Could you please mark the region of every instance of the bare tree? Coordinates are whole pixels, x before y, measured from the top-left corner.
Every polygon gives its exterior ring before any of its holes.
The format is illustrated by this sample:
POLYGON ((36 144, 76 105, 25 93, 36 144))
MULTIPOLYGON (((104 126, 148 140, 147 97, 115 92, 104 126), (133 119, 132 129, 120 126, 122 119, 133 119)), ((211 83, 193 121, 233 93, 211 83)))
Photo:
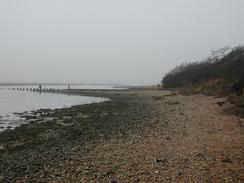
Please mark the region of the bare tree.
POLYGON ((218 62, 222 59, 231 51, 231 47, 227 46, 224 47, 216 50, 213 50, 215 49, 210 50, 211 54, 210 58, 211 62, 218 62))

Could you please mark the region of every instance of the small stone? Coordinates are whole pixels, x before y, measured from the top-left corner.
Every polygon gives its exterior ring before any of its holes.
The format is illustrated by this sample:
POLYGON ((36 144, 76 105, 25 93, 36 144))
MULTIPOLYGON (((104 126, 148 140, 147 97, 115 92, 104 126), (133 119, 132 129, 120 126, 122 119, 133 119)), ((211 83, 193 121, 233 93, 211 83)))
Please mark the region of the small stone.
POLYGON ((158 174, 159 173, 158 169, 156 172, 155 170, 155 174, 158 174))
POLYGON ((177 170, 177 176, 181 176, 182 174, 181 170, 177 170))
POLYGON ((165 137, 166 140, 171 140, 171 138, 169 137, 165 137))
POLYGON ((0 150, 4 150, 5 149, 3 145, 1 143, 0 145, 0 150))
POLYGON ((158 163, 165 163, 166 161, 166 159, 156 159, 155 162, 158 163))
POLYGON ((114 172, 112 171, 107 171, 106 174, 108 176, 114 174, 114 172))
POLYGON ((114 180, 112 180, 111 183, 118 183, 118 181, 114 180))
POLYGON ((225 163, 232 163, 232 159, 231 161, 227 156, 225 159, 224 157, 221 161, 225 163))

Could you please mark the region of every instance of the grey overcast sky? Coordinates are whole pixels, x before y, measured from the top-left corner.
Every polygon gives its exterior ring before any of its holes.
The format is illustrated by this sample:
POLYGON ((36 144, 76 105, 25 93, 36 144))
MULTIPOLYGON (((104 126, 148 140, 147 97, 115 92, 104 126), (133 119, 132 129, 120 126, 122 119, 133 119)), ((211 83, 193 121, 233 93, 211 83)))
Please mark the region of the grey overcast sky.
POLYGON ((0 0, 0 82, 21 82, 96 83, 135 84, 153 84, 159 82, 164 74, 179 63, 200 60, 208 56, 211 49, 227 46, 236 46, 244 43, 244 0, 0 0))

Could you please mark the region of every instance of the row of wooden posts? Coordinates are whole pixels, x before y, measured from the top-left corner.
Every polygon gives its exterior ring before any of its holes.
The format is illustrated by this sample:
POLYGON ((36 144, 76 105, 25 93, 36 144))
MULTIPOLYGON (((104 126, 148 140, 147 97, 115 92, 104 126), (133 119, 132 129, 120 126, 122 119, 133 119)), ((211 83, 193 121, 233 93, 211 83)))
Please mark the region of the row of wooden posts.
MULTIPOLYGON (((17 88, 13 87, 1 87, 0 90, 10 90, 25 91, 40 92, 55 92, 60 90, 61 89, 51 88, 42 88, 42 84, 41 86, 40 84, 38 88, 23 88, 15 87, 17 88)), ((70 89, 70 85, 68 85, 68 89, 70 89)))
POLYGON ((61 89, 51 88, 41 88, 43 89, 35 88, 11 88, 13 87, 9 88, 3 87, 4 88, 0 88, 0 90, 11 90, 22 91, 26 91, 41 92, 53 92, 58 91, 61 89))
MULTIPOLYGON (((26 91, 41 92, 53 92, 60 91, 60 89, 52 88, 42 88, 42 84, 41 86, 40 84, 38 88, 22 88, 16 87, 18 88, 12 87, 7 88, 9 87, 1 87, 0 90, 13 90, 22 91, 26 91)), ((68 85, 68 89, 71 89, 70 85, 68 85)))

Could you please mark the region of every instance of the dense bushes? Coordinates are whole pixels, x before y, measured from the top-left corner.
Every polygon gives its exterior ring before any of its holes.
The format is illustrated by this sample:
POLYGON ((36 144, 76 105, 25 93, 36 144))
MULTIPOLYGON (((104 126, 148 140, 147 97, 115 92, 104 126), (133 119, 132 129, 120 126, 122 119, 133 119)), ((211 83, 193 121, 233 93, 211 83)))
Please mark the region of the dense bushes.
POLYGON ((163 87, 167 88, 186 87, 192 86, 201 85, 209 81, 214 80, 222 81, 222 83, 227 83, 227 87, 225 84, 222 84, 222 87, 226 87, 230 90, 234 90, 240 93, 244 85, 244 47, 239 46, 231 50, 227 48, 223 48, 216 51, 212 51, 212 55, 203 61, 185 64, 178 66, 167 74, 162 81, 163 87))

